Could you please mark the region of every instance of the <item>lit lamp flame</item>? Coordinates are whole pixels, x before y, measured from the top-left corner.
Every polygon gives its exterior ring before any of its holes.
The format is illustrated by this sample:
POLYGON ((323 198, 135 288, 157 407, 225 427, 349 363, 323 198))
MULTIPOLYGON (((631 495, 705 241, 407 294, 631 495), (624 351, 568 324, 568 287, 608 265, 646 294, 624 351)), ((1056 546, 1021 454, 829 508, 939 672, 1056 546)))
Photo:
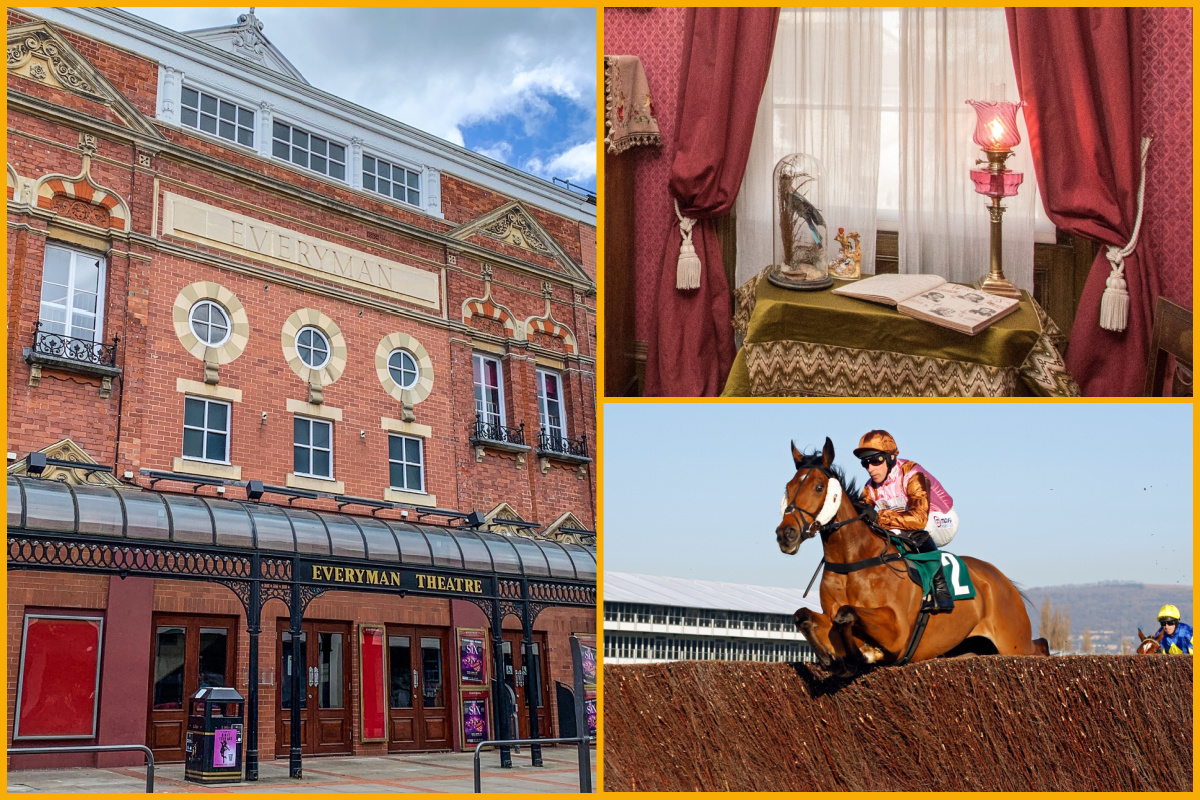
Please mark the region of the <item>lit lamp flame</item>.
POLYGON ((991 132, 993 144, 998 146, 1005 138, 1005 130, 999 118, 995 118, 988 126, 991 132))

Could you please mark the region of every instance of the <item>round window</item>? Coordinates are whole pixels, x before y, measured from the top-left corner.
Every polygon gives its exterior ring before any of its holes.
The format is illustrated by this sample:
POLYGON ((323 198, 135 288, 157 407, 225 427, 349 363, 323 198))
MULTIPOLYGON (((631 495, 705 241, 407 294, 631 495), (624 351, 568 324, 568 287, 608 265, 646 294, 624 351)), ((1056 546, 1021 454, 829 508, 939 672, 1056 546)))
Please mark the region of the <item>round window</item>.
POLYGON ((330 346, 326 335, 318 329, 313 327, 305 327, 300 330, 297 336, 296 343, 297 350, 303 363, 311 369, 321 369, 328 363, 330 354, 330 346))
POLYGON ((416 384, 419 374, 416 358, 409 351, 402 349, 397 349, 390 354, 388 361, 388 371, 393 381, 402 389, 410 389, 416 384))
POLYGON ((228 313, 220 304, 207 300, 201 300, 192 307, 189 316, 189 320, 191 331, 201 343, 211 347, 217 347, 223 344, 228 340, 231 330, 231 325, 228 313))

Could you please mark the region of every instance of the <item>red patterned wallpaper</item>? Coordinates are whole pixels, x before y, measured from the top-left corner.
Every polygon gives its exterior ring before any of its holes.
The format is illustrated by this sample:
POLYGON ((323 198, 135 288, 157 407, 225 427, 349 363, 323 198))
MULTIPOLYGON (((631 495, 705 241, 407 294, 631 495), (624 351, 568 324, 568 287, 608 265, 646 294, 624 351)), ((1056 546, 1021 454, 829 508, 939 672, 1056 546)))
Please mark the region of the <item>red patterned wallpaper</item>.
POLYGON ((676 106, 682 55, 683 8, 606 8, 604 22, 605 55, 638 55, 643 62, 663 143, 662 148, 636 147, 625 155, 636 158, 635 217, 637 288, 637 339, 646 340, 649 336, 646 309, 650 308, 652 288, 672 217, 668 183, 674 152, 676 106))
MULTIPOLYGON (((1190 309, 1192 305, 1192 10, 1188 8, 1147 8, 1144 29, 1144 117, 1147 131, 1156 137, 1149 156, 1142 237, 1148 243, 1159 272, 1159 293, 1190 309)), ((684 12, 683 8, 607 8, 604 16, 605 54, 638 55, 644 63, 664 143, 662 148, 637 148, 635 204, 638 286, 637 338, 647 339, 645 314, 671 218, 667 184, 674 152, 675 112, 682 49, 681 40, 684 12)))
POLYGON ((1193 160, 1192 155, 1192 8, 1147 8, 1144 23, 1143 115, 1146 132, 1155 137, 1148 157, 1141 240, 1147 243, 1158 272, 1158 293, 1187 308, 1192 309, 1193 160))

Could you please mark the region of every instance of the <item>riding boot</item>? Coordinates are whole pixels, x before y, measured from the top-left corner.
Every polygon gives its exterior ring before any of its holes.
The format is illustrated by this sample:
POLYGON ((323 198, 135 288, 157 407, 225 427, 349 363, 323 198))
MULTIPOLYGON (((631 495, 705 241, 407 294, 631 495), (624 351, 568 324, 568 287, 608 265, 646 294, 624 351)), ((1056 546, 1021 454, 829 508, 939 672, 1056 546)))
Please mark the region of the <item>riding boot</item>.
POLYGON ((952 611, 954 607, 954 602, 945 578, 944 571, 939 568, 934 575, 932 583, 933 587, 934 601, 935 608, 932 613, 948 613, 952 611))

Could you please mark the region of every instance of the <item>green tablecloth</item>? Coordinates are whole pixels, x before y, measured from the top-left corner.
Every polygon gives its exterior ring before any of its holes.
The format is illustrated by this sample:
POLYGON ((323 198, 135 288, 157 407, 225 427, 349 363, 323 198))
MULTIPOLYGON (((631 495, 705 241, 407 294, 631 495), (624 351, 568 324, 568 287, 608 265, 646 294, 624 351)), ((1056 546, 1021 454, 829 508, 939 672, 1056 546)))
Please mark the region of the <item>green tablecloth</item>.
POLYGON ((1035 301, 1024 293, 1018 311, 971 336, 901 314, 891 307, 834 294, 831 289, 808 292, 791 291, 771 285, 761 273, 738 290, 734 325, 743 340, 722 396, 1011 396, 1015 395, 1078 396, 1078 387, 1068 374, 1058 348, 1066 339, 1035 301))

